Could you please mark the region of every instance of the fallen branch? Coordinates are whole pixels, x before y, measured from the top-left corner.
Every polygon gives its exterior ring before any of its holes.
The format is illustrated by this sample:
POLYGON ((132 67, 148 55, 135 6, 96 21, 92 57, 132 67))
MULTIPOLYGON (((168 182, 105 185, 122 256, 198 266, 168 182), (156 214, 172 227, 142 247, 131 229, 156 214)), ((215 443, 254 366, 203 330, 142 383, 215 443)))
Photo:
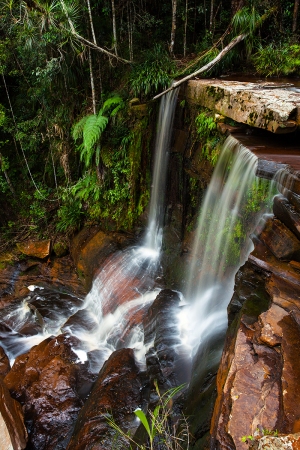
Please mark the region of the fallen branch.
POLYGON ((215 58, 210 62, 196 71, 182 79, 178 81, 173 83, 172 86, 161 93, 152 98, 155 100, 166 94, 168 92, 172 90, 177 88, 180 85, 194 77, 199 74, 207 71, 211 69, 236 45, 245 39, 248 35, 249 34, 241 34, 235 38, 218 54, 216 58, 215 58))
POLYGON ((101 47, 100 47, 96 44, 86 39, 77 33, 73 23, 70 18, 63 0, 60 0, 63 10, 66 16, 70 26, 71 33, 80 41, 91 48, 92 48, 105 54, 110 57, 116 58, 118 60, 124 63, 131 63, 131 61, 122 58, 117 56, 117 55, 110 52, 101 47))

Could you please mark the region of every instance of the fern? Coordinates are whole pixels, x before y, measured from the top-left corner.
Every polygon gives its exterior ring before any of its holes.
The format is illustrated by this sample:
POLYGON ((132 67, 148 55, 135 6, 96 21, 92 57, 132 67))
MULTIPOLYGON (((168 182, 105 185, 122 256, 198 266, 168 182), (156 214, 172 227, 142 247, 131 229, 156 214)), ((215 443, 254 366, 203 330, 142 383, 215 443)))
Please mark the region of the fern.
POLYGON ((115 96, 108 99, 104 102, 102 110, 100 110, 99 114, 102 113, 107 112, 112 106, 116 105, 116 107, 111 111, 110 116, 112 117, 116 115, 117 113, 124 105, 123 99, 119 96, 115 96))
POLYGON ((100 161, 100 138, 108 123, 110 117, 114 117, 124 105, 123 99, 119 96, 115 96, 106 100, 102 108, 97 115, 93 114, 85 116, 81 119, 73 126, 72 135, 75 141, 81 138, 83 143, 77 148, 80 152, 80 160, 83 161, 86 167, 90 167, 94 154, 96 164, 98 165, 100 161))
POLYGON ((87 120, 88 116, 85 116, 77 122, 74 126, 72 132, 72 136, 75 141, 80 138, 82 137, 84 127, 87 120))

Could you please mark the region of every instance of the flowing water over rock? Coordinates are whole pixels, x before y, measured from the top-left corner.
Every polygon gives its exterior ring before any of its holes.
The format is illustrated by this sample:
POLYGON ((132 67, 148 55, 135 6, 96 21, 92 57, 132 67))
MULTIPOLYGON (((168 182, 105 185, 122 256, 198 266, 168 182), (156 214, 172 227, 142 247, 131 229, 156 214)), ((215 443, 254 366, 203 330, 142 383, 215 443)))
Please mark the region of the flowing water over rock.
POLYGON ((187 321, 189 329, 187 339, 194 354, 203 339, 209 340, 211 336, 224 332, 227 325, 227 306, 233 293, 234 277, 237 270, 246 260, 253 246, 249 237, 254 231, 261 217, 271 204, 272 192, 271 185, 268 181, 256 178, 257 157, 240 144, 234 138, 229 137, 224 144, 201 208, 193 249, 193 254, 190 266, 188 270, 188 286, 185 296, 190 306, 185 309, 186 316, 182 319, 187 321))

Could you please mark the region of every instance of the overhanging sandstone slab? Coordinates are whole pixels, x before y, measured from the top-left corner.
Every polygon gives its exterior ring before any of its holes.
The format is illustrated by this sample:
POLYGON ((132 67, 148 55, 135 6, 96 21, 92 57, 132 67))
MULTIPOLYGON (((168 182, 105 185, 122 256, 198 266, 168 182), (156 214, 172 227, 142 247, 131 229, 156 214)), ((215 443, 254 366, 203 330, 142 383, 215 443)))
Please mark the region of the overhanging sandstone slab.
POLYGON ((300 124, 300 91, 291 89, 292 86, 280 83, 260 83, 229 81, 213 79, 202 79, 200 80, 191 80, 187 83, 185 95, 188 102, 200 105, 232 119, 240 123, 263 129, 279 134, 295 131, 300 124))

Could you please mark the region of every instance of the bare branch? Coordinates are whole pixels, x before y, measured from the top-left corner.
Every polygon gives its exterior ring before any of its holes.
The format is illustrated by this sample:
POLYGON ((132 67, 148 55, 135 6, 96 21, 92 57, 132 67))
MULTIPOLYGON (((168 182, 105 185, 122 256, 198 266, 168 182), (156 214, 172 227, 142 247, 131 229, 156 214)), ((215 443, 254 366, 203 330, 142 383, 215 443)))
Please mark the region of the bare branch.
POLYGON ((115 58, 120 61, 124 63, 131 63, 131 61, 123 59, 112 53, 111 53, 103 48, 100 47, 94 43, 86 39, 77 33, 75 29, 74 25, 69 16, 65 5, 63 0, 60 0, 61 5, 68 20, 70 27, 71 33, 80 41, 87 46, 103 53, 110 57, 115 58))
POLYGON ((215 58, 210 62, 196 71, 182 79, 172 84, 172 86, 166 90, 159 94, 152 98, 155 100, 166 94, 168 92, 176 88, 180 85, 194 77, 199 74, 205 72, 209 70, 219 62, 233 47, 242 41, 246 38, 248 34, 241 34, 235 38, 218 54, 216 58, 215 58))

